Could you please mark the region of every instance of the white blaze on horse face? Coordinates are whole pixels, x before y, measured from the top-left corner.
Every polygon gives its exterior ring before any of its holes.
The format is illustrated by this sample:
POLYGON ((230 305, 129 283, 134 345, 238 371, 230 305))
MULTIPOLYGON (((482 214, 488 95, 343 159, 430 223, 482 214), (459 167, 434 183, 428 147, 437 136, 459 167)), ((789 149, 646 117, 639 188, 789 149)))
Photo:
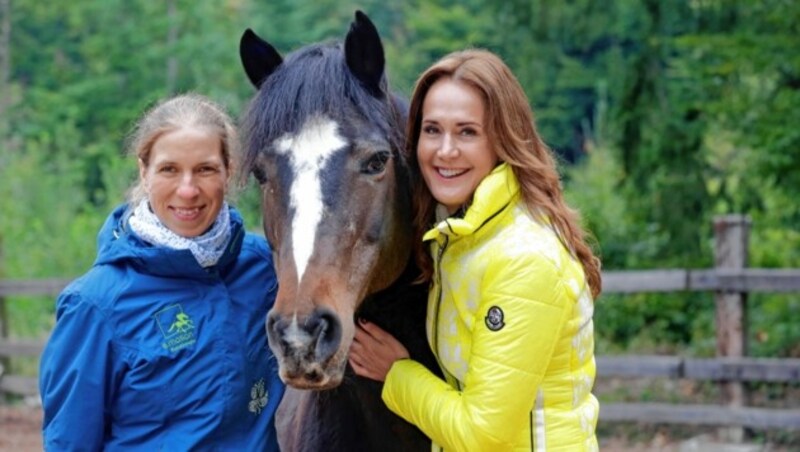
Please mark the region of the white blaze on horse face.
POLYGON ((337 131, 337 126, 335 122, 323 116, 315 116, 307 120, 297 135, 286 135, 276 140, 274 148, 281 154, 289 154, 294 176, 290 190, 290 205, 295 212, 291 224, 293 251, 297 274, 297 281, 300 282, 312 253, 318 225, 322 218, 324 206, 322 200, 320 173, 327 161, 338 151, 343 151, 346 142, 337 131))

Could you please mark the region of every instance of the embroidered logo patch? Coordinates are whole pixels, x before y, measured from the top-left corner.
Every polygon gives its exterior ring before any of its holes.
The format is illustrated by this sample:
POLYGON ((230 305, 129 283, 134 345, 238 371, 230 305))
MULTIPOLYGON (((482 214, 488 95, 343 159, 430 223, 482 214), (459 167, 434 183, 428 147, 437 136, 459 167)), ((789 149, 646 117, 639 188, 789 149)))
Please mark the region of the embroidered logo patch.
POLYGON ((251 390, 251 400, 248 407, 250 412, 256 414, 260 414, 261 412, 266 406, 268 402, 268 393, 265 388, 265 382, 263 378, 254 384, 251 390))
POLYGON ((190 316, 184 312, 180 304, 175 304, 157 312, 154 317, 164 339, 162 347, 169 350, 171 353, 192 345, 196 342, 195 329, 194 323, 190 316))
POLYGON ((493 331, 498 331, 504 327, 504 314, 501 308, 497 306, 490 307, 486 316, 485 317, 485 323, 488 328, 493 331))

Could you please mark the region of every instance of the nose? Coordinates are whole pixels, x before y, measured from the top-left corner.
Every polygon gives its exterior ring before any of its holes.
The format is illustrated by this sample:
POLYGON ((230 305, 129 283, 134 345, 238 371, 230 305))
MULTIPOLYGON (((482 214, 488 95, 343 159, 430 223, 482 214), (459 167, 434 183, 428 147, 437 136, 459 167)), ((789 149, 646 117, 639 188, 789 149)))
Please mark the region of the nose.
POLYGON ((442 158, 455 158, 458 154, 458 147, 456 141, 451 134, 445 133, 442 137, 441 145, 438 150, 438 155, 442 158))
POLYGON ((194 198, 199 194, 199 190, 192 174, 187 174, 181 177, 177 191, 178 196, 185 198, 194 198))
POLYGON ((337 315, 331 310, 324 308, 318 308, 304 319, 294 320, 271 310, 267 317, 266 328, 271 347, 280 355, 290 359, 295 359, 301 362, 306 361, 324 363, 334 355, 340 345, 342 334, 342 327, 337 315))

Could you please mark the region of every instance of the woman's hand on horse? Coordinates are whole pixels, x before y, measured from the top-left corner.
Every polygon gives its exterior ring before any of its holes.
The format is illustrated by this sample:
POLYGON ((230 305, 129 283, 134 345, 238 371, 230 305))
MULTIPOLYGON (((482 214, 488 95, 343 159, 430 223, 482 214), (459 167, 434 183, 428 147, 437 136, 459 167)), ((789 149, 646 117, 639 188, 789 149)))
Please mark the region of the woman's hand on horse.
POLYGON ((409 354, 406 348, 390 334, 371 322, 361 319, 356 326, 354 339, 350 349, 349 362, 357 375, 383 382, 391 367, 396 360, 409 358, 409 354))

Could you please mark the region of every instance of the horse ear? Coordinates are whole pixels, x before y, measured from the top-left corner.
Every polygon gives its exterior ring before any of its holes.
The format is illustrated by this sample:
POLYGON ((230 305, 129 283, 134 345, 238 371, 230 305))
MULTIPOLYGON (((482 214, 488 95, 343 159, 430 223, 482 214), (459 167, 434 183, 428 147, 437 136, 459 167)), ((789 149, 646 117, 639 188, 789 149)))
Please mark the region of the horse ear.
POLYGON ((250 81, 256 88, 260 88, 263 83, 275 70, 283 61, 281 56, 274 47, 255 34, 249 27, 243 34, 241 38, 239 47, 240 57, 246 73, 250 81))
POLYGON ((380 97, 384 94, 380 84, 384 73, 385 61, 383 47, 377 29, 367 16, 362 11, 355 11, 355 20, 351 25, 345 40, 345 55, 347 64, 352 73, 362 82, 372 95, 380 97))

